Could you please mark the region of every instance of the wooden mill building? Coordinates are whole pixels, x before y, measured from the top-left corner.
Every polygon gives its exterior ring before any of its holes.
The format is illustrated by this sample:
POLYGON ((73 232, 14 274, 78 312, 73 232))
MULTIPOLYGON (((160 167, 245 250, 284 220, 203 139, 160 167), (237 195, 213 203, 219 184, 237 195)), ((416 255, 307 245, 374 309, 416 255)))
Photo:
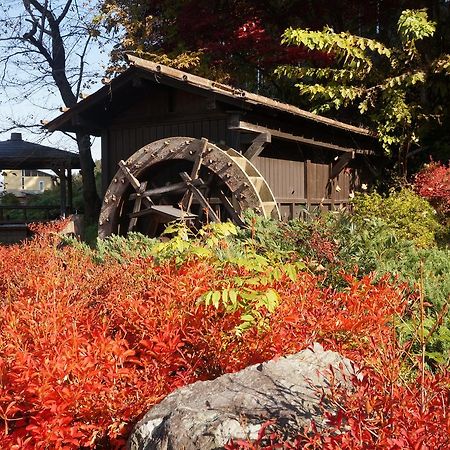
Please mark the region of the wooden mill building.
POLYGON ((205 138, 218 146, 230 147, 241 153, 256 166, 269 185, 278 204, 282 218, 297 217, 305 206, 332 209, 347 204, 350 193, 369 181, 368 161, 378 149, 375 137, 368 130, 307 112, 297 107, 158 64, 130 56, 128 69, 99 90, 47 124, 49 131, 82 132, 101 137, 103 189, 104 193, 119 168, 119 161, 125 161, 138 150, 152 142, 171 137, 205 138))

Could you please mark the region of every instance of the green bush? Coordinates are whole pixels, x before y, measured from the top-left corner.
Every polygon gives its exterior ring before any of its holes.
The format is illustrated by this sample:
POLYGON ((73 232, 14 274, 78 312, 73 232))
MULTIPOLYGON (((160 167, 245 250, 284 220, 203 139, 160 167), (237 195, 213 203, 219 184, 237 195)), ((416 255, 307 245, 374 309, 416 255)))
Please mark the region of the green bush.
POLYGON ((13 206, 20 205, 20 200, 13 194, 4 192, 0 194, 0 204, 4 206, 13 206))
POLYGON ((361 221, 365 221, 369 219, 381 219, 392 231, 398 238, 412 241, 415 245, 425 248, 435 245, 436 234, 442 231, 442 227, 439 222, 435 211, 429 203, 409 189, 404 188, 399 191, 391 191, 388 197, 383 197, 377 193, 365 194, 357 194, 352 202, 355 218, 361 221))

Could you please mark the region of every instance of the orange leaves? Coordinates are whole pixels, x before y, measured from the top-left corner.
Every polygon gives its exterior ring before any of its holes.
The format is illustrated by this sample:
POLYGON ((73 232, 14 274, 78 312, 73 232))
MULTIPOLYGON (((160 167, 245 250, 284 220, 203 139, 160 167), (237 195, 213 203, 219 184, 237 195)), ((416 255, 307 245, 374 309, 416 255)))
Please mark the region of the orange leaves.
POLYGON ((178 330, 185 314, 184 307, 190 301, 192 307, 197 294, 190 296, 190 292, 201 290, 202 274, 208 269, 199 264, 194 278, 188 265, 178 272, 169 266, 153 269, 149 261, 139 261, 124 266, 114 261, 99 267, 80 251, 70 247, 58 250, 51 239, 41 238, 18 247, 2 248, 0 295, 5 300, 0 306, 0 355, 1 359, 0 408, 0 439, 5 447, 36 448, 40 446, 59 448, 94 447, 100 441, 120 446, 130 425, 144 410, 167 394, 177 386, 194 380, 193 370, 184 359, 180 351, 184 344, 178 330), (151 343, 151 351, 144 345, 146 341, 151 343))
MULTIPOLYGON (((150 259, 138 258, 121 264, 114 259, 98 265, 80 250, 73 247, 57 248, 52 235, 22 245, 0 248, 0 299, 0 440, 5 448, 69 448, 108 446, 120 448, 130 428, 140 415, 179 386, 201 379, 209 379, 279 355, 299 351, 315 341, 342 352, 362 365, 368 362, 375 372, 393 355, 392 319, 406 307, 403 293, 385 280, 374 283, 370 277, 359 279, 346 276, 347 287, 341 291, 322 288, 320 279, 310 273, 299 273, 295 281, 287 277, 268 282, 267 288, 274 289, 280 296, 279 304, 271 314, 265 312, 268 327, 248 329, 241 337, 235 333, 241 312, 226 313, 224 309, 199 305, 196 301, 200 295, 213 289, 223 280, 233 288, 232 281, 241 270, 230 264, 219 270, 207 261, 191 259, 178 267, 169 263, 157 267, 150 259)), ((373 417, 374 411, 386 409, 386 393, 380 388, 387 378, 372 379, 372 383, 361 386, 362 392, 371 393, 373 400, 368 403, 362 396, 349 401, 348 423, 361 413, 373 417)), ((397 367, 389 372, 391 381, 399 371, 397 367)), ((406 401, 399 395, 397 404, 406 401)))

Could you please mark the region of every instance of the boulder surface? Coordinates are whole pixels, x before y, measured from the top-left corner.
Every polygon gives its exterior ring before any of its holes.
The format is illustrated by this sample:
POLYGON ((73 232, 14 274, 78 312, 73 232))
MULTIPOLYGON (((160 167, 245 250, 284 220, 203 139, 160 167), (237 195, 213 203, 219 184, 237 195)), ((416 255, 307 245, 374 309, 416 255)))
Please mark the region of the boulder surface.
POLYGON ((212 381, 200 381, 176 390, 155 406, 137 423, 128 441, 128 449, 133 450, 206 450, 219 449, 232 439, 246 439, 255 440, 262 425, 269 419, 275 419, 278 428, 286 436, 294 436, 310 425, 313 419, 318 430, 326 427, 325 410, 333 412, 333 406, 326 399, 331 387, 337 384, 346 389, 351 389, 355 371, 352 362, 335 352, 326 351, 317 343, 310 348, 295 354, 248 367, 238 373, 226 374, 212 381))

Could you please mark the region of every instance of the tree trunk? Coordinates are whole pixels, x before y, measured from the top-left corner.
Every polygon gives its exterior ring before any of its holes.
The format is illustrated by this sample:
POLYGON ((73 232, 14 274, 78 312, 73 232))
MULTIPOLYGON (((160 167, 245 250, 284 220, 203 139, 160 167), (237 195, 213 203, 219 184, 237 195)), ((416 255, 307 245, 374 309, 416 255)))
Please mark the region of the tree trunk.
POLYGON ((94 170, 95 166, 91 153, 90 138, 88 134, 77 133, 76 136, 79 152, 82 180, 84 207, 84 214, 85 224, 88 225, 93 224, 97 222, 101 206, 101 201, 97 193, 94 170))
MULTIPOLYGON (((33 70, 43 76, 36 79, 36 85, 47 82, 46 75, 49 67, 55 85, 59 92, 66 107, 72 108, 77 104, 80 87, 83 79, 86 53, 91 36, 81 16, 74 20, 66 15, 75 8, 78 13, 78 8, 73 0, 67 0, 56 2, 45 0, 22 0, 23 10, 16 12, 20 15, 12 20, 8 26, 12 33, 12 37, 2 38, 0 41, 10 41, 16 44, 8 47, 11 54, 3 59, 4 68, 3 79, 6 72, 6 65, 10 59, 19 54, 23 56, 25 64, 23 70, 30 71, 30 76, 35 76, 33 70), (80 62, 74 67, 65 67, 71 52, 80 62), (37 53, 43 57, 42 61, 33 69, 34 57, 30 56, 37 53), (78 54, 77 47, 72 48, 72 39, 78 37, 82 52, 78 54), (68 26, 71 20, 79 21, 68 26), (84 35, 80 32, 85 28, 84 35), (20 32, 16 35, 16 28, 20 32)), ((97 193, 94 170, 95 166, 91 153, 90 138, 87 134, 77 133, 76 137, 79 153, 82 177, 85 220, 86 224, 96 224, 102 203, 97 193)))

